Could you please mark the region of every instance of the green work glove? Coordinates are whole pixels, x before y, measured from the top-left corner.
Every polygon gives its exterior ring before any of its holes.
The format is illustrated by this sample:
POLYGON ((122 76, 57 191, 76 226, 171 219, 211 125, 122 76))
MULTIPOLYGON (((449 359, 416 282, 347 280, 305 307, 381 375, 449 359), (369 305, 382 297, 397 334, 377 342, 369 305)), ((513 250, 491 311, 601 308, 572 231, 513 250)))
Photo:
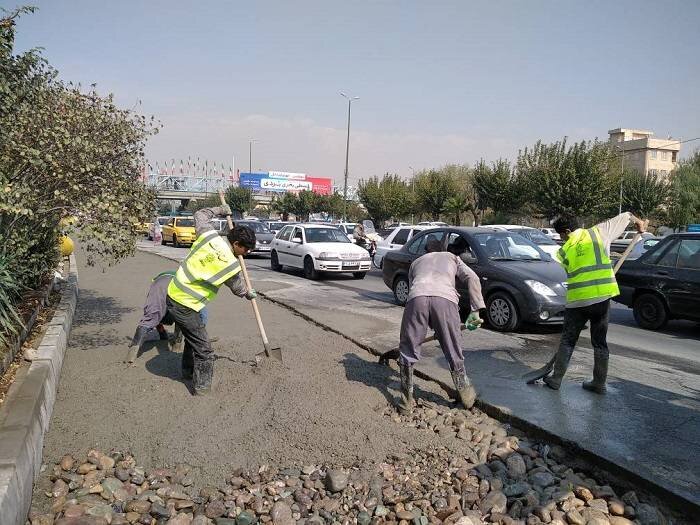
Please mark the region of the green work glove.
POLYGON ((472 311, 469 315, 465 323, 466 328, 471 331, 475 330, 480 327, 483 322, 479 315, 479 311, 472 311))
POLYGON ((253 300, 253 299, 257 298, 257 292, 253 289, 250 290, 245 293, 245 298, 249 300, 253 300))

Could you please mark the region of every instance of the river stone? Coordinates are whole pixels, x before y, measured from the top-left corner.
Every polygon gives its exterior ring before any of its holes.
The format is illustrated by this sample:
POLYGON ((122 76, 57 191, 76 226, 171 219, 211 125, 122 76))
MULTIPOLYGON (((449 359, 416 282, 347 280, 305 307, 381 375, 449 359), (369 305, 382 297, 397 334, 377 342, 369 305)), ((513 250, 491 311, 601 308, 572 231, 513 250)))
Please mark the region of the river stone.
POLYGON ((106 523, 111 523, 113 511, 111 506, 107 504, 98 504, 88 509, 86 512, 87 515, 92 516, 99 518, 102 518, 108 522, 106 523))
POLYGON ((274 504, 270 513, 274 525, 294 525, 294 520, 292 516, 292 512, 290 506, 284 501, 280 500, 274 504))
POLYGON ((507 500, 506 496, 500 491, 490 492, 480 503, 479 508, 484 514, 489 512, 493 514, 495 513, 502 514, 506 512, 507 500))
POLYGON ((349 477, 347 473, 341 470, 332 469, 327 472, 325 483, 326 488, 332 492, 339 492, 345 489, 348 483, 349 477))
POLYGON ((657 509, 651 505, 642 503, 636 506, 636 518, 640 525, 662 525, 657 509))
POLYGON ((357 521, 358 525, 369 525, 371 522, 371 518, 370 514, 364 511, 361 511, 357 516, 357 521))
POLYGON ((73 467, 75 463, 75 459, 69 454, 62 457, 59 464, 60 464, 60 468, 64 471, 70 471, 73 467))
POLYGON ((609 516, 608 520, 609 518, 610 525, 634 525, 634 522, 633 522, 626 518, 621 516, 609 516))
POLYGON ((606 514, 608 514, 609 513, 608 504, 606 500, 602 499, 594 499, 589 502, 588 501, 588 506, 592 508, 600 511, 606 514))
POLYGON ((220 517, 214 519, 214 521, 215 525, 236 525, 236 520, 232 518, 220 517))
POLYGON ((621 501, 612 499, 608 501, 608 505, 609 513, 613 515, 620 516, 624 515, 624 511, 625 507, 621 501))
POLYGON ((578 510, 571 510, 566 513, 566 519, 570 525, 585 525, 586 522, 578 510))
POLYGON ((213 521, 204 515, 197 515, 193 520, 191 524, 192 525, 212 525, 213 521))
POLYGON ((374 511, 374 515, 378 517, 382 517, 387 516, 389 512, 388 508, 382 505, 377 505, 377 506, 374 511))
POLYGON ((190 525, 192 521, 192 517, 184 513, 181 513, 171 518, 167 521, 166 525, 190 525))
POLYGON ((553 485, 556 481, 554 477, 551 473, 547 472, 537 472, 530 475, 530 479, 533 485, 544 488, 553 485))
POLYGON ((510 476, 514 478, 518 478, 523 476, 526 474, 527 470, 525 462, 523 458, 520 454, 514 453, 506 459, 507 470, 510 476))
POLYGON ((133 500, 126 503, 125 510, 128 512, 134 512, 139 514, 143 514, 148 513, 151 506, 150 502, 146 500, 133 500))
POLYGON ((163 505, 157 502, 151 504, 150 513, 151 515, 157 518, 170 518, 170 510, 163 505))
POLYGON ((236 519, 236 525, 253 525, 257 519, 255 515, 249 511, 242 511, 236 519))
POLYGON ((577 487, 574 491, 577 497, 585 502, 588 502, 594 499, 594 497, 592 493, 588 488, 584 487, 577 487))
POLYGON ((67 483, 62 479, 55 480, 52 490, 52 495, 55 499, 63 496, 67 496, 69 491, 69 487, 67 483))
POLYGON ((111 496, 118 490, 123 488, 122 482, 115 478, 108 478, 103 480, 101 484, 103 489, 111 496))
POLYGON ((405 520, 409 521, 413 519, 414 517, 413 513, 409 511, 405 510, 400 510, 396 512, 396 515, 399 520, 405 520))
POLYGON ((66 518, 76 518, 84 515, 85 511, 84 507, 80 505, 70 504, 65 507, 63 511, 63 516, 66 518))
POLYGON ((531 488, 529 484, 525 482, 519 482, 506 486, 503 491, 507 497, 516 497, 521 496, 527 493, 531 488))
POLYGON ((123 482, 128 481, 130 477, 127 469, 120 468, 116 468, 114 472, 114 476, 119 480, 123 482))
POLYGON ((226 512, 226 508, 224 502, 219 499, 215 499, 206 505, 204 513, 206 517, 213 519, 214 518, 223 516, 226 512))
POLYGON ((606 514, 596 509, 589 508, 585 508, 581 510, 581 514, 585 521, 587 525, 592 521, 595 520, 599 523, 603 523, 608 524, 609 522, 606 514))

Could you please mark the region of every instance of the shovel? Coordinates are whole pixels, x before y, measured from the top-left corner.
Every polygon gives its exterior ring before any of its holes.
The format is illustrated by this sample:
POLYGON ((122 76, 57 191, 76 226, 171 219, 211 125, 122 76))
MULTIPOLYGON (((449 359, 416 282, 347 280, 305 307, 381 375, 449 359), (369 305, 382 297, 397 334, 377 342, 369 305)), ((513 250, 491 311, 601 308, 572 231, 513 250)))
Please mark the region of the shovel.
MULTIPOLYGON (((532 384, 550 374, 553 369, 556 356, 556 352, 549 361, 541 368, 523 375, 523 378, 527 384, 532 384)), ((637 233, 617 262, 613 269, 615 275, 641 237, 641 233, 637 233)), ((644 224, 645 231, 648 224, 648 220, 647 219, 644 224)))
MULTIPOLYGON (((256 299, 252 299, 251 302, 264 348, 264 352, 257 353, 255 357, 257 364, 261 361, 263 357, 272 358, 278 361, 282 362, 282 350, 278 347, 272 348, 269 343, 259 310, 257 304, 256 299)), ((251 285, 246 266, 242 256, 238 256, 246 287, 248 291, 253 289, 251 285)), ((227 216, 228 228, 233 231, 233 223, 230 216, 227 216)), ((219 194, 222 205, 226 204, 223 193, 220 189, 219 194)))

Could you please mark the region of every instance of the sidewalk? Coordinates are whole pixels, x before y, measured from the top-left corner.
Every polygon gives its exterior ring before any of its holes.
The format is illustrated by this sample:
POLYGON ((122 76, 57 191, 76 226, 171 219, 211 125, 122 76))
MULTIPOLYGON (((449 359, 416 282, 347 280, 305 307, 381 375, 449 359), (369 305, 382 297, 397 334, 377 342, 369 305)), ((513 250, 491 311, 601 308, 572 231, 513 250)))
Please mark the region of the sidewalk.
MULTIPOLYGON (((657 375, 668 372, 656 369, 653 363, 613 355, 607 396, 599 396, 583 390, 579 383, 592 372, 592 353, 588 348, 577 347, 572 364, 560 391, 555 392, 542 385, 527 386, 521 378, 523 374, 542 365, 544 361, 533 360, 532 341, 525 341, 520 337, 483 330, 463 333, 465 350, 474 349, 466 354, 467 368, 477 387, 485 410, 528 430, 540 433, 591 456, 613 473, 619 468, 627 478, 667 490, 670 496, 700 507, 700 458, 695 452, 700 449, 700 402, 697 397, 700 387, 700 377, 689 374, 678 381, 685 387, 672 390, 660 388, 657 375)), ((251 277, 265 297, 286 306, 376 352, 383 352, 396 346, 403 309, 356 292, 303 279, 291 274, 251 268, 251 277)), ((451 385, 451 378, 440 348, 434 343, 424 347, 424 357, 417 367, 418 371, 446 385, 451 385)), ((169 258, 173 255, 166 247, 145 248, 169 258)))

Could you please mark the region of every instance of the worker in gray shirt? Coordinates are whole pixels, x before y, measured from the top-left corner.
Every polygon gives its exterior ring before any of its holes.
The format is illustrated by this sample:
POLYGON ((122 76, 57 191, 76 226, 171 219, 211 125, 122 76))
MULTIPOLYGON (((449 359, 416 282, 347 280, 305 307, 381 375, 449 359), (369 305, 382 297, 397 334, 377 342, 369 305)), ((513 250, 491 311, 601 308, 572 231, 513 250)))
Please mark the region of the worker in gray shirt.
POLYGON ((414 261, 409 270, 409 294, 402 320, 399 351, 399 362, 402 396, 398 409, 405 415, 412 411, 413 399, 413 366, 420 358, 420 346, 429 328, 433 329, 449 365, 456 390, 464 407, 469 410, 475 402, 476 392, 466 373, 462 349, 459 308, 459 295, 455 287, 456 278, 468 285, 471 312, 467 321, 469 328, 474 329, 482 323, 478 311, 485 307, 478 276, 459 258, 468 248, 466 241, 460 237, 449 246, 447 252, 442 251, 441 241, 434 239, 427 242, 427 253, 414 261))

